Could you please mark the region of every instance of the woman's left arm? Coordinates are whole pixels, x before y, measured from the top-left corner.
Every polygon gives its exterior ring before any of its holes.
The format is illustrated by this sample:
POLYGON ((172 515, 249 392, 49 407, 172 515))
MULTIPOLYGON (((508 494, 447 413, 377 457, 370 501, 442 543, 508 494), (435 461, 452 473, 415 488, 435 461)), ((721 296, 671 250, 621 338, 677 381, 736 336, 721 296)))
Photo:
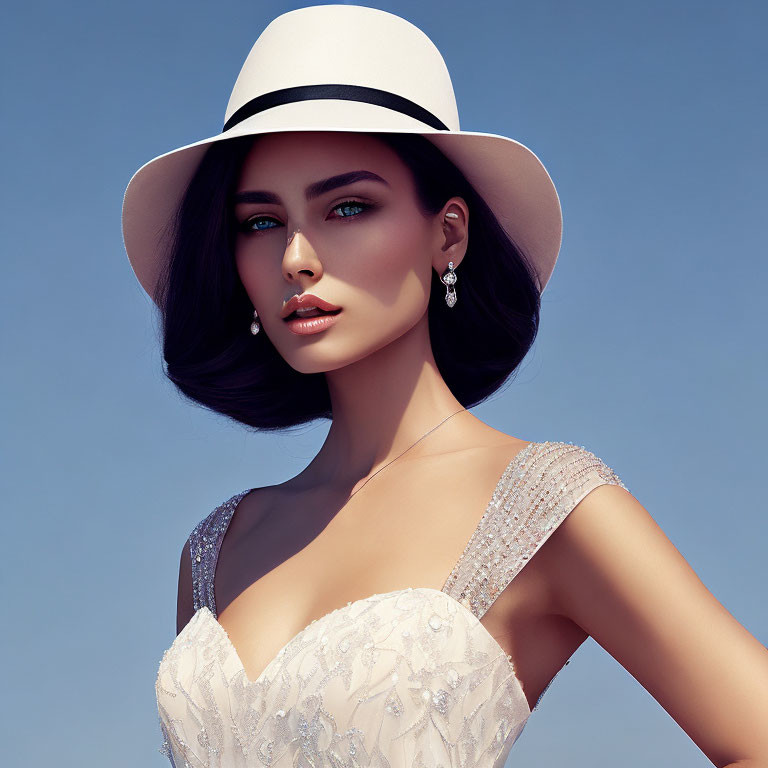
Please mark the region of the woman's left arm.
POLYGON ((627 490, 615 485, 600 485, 587 494, 552 535, 548 545, 552 564, 553 596, 558 612, 574 621, 641 683, 718 768, 768 768, 768 650, 726 610, 707 588, 643 506, 627 490))

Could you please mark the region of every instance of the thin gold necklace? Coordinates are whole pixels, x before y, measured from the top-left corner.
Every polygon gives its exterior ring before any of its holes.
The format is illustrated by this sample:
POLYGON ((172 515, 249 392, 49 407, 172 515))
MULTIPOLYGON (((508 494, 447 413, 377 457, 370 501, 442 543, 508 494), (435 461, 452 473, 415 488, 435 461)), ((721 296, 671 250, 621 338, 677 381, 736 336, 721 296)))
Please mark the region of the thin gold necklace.
POLYGON ((463 411, 466 411, 466 408, 462 408, 451 414, 423 435, 400 454, 379 469, 364 482, 362 486, 352 493, 348 498, 349 500, 356 494, 372 479, 380 472, 403 455, 405 453, 448 420, 457 414, 463 411))

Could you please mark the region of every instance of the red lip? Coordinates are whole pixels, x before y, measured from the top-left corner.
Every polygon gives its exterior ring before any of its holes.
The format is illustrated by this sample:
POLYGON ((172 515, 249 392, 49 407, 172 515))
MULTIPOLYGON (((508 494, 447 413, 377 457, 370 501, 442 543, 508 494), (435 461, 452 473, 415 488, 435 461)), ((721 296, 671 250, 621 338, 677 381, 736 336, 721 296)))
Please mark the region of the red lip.
POLYGON ((297 308, 302 307, 314 306, 322 310, 330 312, 341 309, 341 308, 314 295, 308 293, 304 293, 300 295, 294 295, 285 304, 281 312, 281 317, 285 319, 294 312, 297 308))

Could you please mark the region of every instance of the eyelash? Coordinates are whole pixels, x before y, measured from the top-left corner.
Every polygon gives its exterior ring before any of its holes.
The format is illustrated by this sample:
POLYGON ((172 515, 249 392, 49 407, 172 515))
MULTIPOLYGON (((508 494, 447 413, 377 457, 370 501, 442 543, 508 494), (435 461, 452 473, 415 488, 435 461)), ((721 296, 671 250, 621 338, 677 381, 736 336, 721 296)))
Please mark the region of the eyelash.
MULTIPOLYGON (((276 221, 274 218, 266 215, 256 215, 247 218, 238 225, 238 229, 245 234, 259 234, 279 228, 277 227, 269 227, 261 229, 252 229, 251 224, 257 221, 262 220, 276 221)), ((347 206, 353 205, 362 208, 361 212, 345 216, 337 217, 339 220, 354 219, 374 207, 372 204, 362 202, 362 201, 349 199, 342 202, 334 206, 331 211, 347 206)))

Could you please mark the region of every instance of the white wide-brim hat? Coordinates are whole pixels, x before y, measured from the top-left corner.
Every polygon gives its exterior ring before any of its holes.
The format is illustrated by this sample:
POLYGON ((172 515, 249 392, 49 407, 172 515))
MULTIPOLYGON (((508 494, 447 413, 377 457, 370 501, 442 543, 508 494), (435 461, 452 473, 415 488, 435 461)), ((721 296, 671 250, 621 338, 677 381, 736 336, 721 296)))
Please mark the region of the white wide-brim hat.
POLYGON ((395 14, 364 6, 328 4, 292 10, 274 19, 258 37, 243 65, 230 96, 221 133, 155 157, 134 173, 125 192, 122 211, 123 238, 129 261, 141 285, 153 299, 174 226, 173 219, 183 195, 206 150, 213 143, 235 137, 289 131, 392 132, 418 134, 433 142, 463 173, 534 268, 541 293, 554 270, 562 239, 562 213, 555 186, 542 162, 529 148, 514 139, 489 133, 461 131, 454 91, 447 67, 438 49, 418 27, 395 14))

